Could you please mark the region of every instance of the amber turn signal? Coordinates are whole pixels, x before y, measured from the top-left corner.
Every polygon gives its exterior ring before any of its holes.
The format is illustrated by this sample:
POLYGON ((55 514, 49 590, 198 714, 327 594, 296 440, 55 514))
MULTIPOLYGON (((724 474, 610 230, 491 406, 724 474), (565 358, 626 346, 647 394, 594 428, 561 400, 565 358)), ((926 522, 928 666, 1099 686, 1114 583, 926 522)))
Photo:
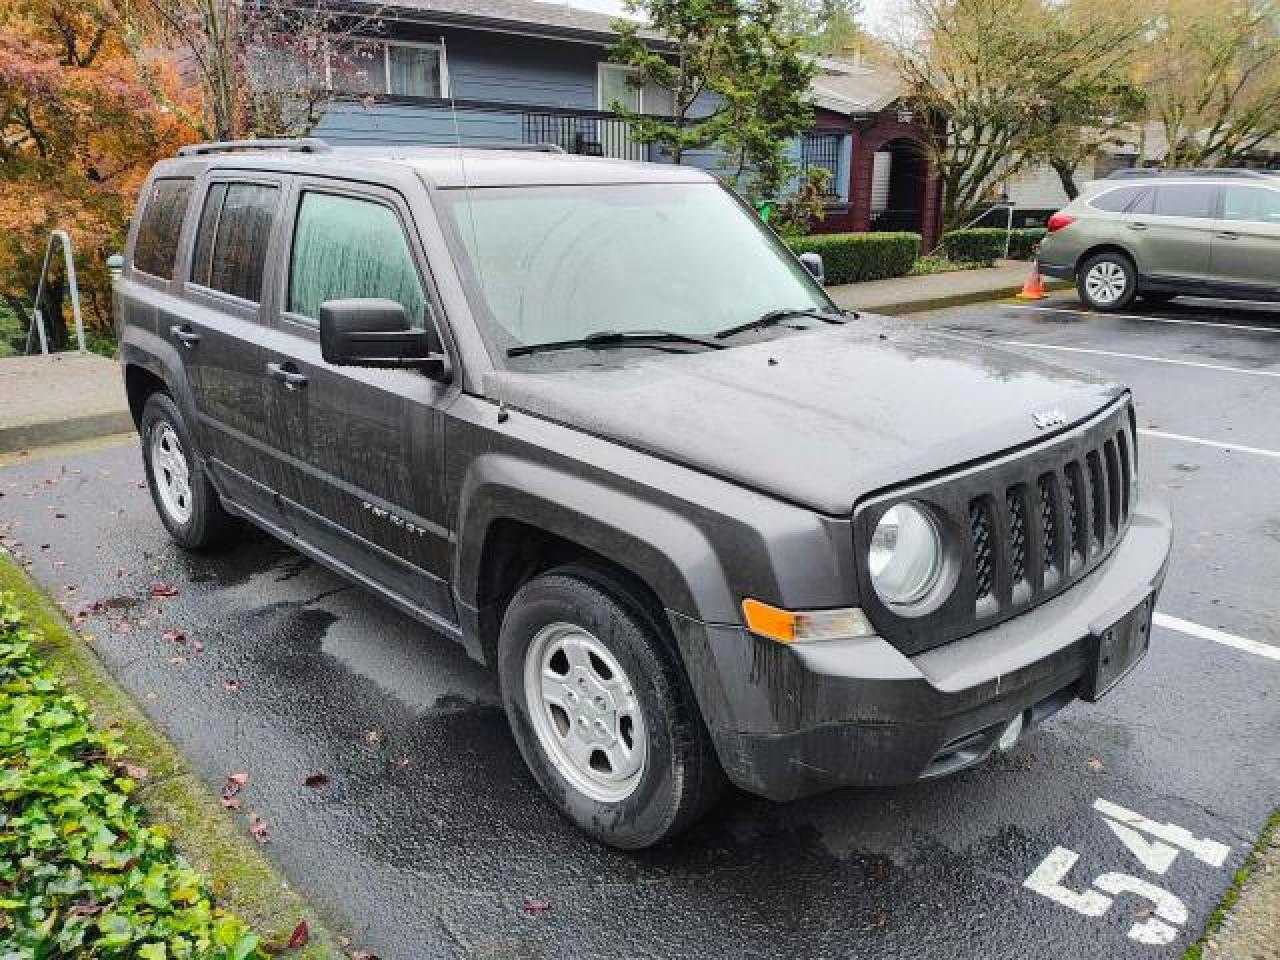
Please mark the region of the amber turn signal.
POLYGON ((855 638, 874 635, 874 630, 861 609, 854 608, 808 611, 788 611, 748 597, 742 603, 744 620, 750 632, 784 643, 814 640, 855 638))

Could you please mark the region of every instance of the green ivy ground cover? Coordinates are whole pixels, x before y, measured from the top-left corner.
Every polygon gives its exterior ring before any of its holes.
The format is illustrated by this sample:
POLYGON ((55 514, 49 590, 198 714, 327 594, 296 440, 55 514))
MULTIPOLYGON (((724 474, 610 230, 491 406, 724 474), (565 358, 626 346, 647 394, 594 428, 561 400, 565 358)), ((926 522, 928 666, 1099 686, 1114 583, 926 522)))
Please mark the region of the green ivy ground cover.
POLYGON ((130 796, 146 773, 123 763, 120 743, 114 733, 95 729, 88 706, 36 655, 36 634, 26 627, 11 594, 0 594, 0 960, 32 960, 70 955, 107 958, 242 960, 264 957, 258 938, 243 922, 215 907, 204 880, 175 850, 163 829, 147 824, 144 812, 130 796))

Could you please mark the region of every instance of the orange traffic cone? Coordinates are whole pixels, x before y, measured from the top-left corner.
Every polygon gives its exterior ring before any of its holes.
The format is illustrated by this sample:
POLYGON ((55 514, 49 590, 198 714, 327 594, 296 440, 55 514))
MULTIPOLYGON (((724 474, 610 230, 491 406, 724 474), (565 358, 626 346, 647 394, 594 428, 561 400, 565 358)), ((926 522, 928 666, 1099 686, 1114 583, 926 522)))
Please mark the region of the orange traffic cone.
POLYGON ((1038 267, 1038 259, 1033 259, 1030 276, 1017 296, 1018 299, 1029 300, 1038 300, 1046 297, 1046 289, 1038 267))

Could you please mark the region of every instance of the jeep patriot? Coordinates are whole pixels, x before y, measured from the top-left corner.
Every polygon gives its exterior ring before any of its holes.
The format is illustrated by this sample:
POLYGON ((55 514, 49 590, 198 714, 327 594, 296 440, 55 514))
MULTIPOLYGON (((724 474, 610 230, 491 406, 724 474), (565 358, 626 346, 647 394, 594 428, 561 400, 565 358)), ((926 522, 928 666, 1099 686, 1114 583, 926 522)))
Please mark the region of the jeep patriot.
POLYGON ((497 671, 513 737, 547 799, 588 834, 617 847, 640 848, 670 837, 708 810, 726 782, 780 802, 840 786, 908 783, 953 773, 1013 747, 1025 731, 1075 699, 1096 700, 1143 658, 1172 540, 1168 511, 1140 492, 1134 409, 1126 387, 905 322, 839 311, 822 289, 817 257, 796 258, 736 195, 699 169, 566 155, 553 148, 340 148, 302 140, 195 145, 156 165, 142 191, 114 294, 125 383, 155 507, 174 540, 193 551, 226 541, 245 519, 373 592, 497 671))

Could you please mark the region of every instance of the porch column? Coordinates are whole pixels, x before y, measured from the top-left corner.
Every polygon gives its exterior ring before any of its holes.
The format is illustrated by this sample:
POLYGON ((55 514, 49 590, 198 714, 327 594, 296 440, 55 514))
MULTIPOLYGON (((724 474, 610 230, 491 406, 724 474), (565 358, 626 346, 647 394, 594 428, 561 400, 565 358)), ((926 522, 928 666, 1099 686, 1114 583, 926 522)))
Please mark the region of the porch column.
POLYGON ((871 194, 873 171, 873 151, 867 149, 866 139, 863 131, 855 128, 851 133, 852 159, 850 166, 849 193, 850 210, 849 217, 849 229, 854 232, 868 232, 871 225, 871 194))

